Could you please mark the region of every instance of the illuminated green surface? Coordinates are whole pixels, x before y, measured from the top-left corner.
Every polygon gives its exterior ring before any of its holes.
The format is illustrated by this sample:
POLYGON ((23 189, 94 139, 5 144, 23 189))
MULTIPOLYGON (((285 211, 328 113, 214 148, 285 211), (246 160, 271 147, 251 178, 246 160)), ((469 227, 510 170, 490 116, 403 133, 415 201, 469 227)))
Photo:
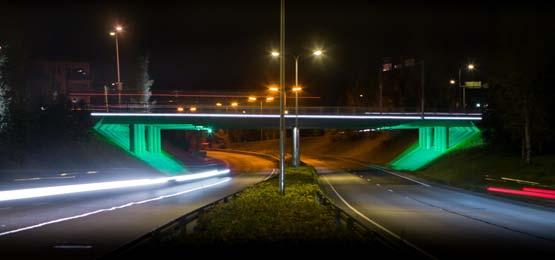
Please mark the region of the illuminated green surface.
POLYGON ((425 166, 434 160, 452 151, 477 145, 482 143, 481 134, 480 130, 472 124, 471 126, 455 127, 418 127, 419 135, 419 140, 403 153, 389 163, 390 167, 397 170, 417 170, 425 166))
MULTIPOLYGON (((106 137, 118 146, 162 172, 170 174, 177 174, 186 172, 186 167, 163 151, 161 145, 161 130, 166 129, 196 130, 212 132, 212 128, 190 124, 182 118, 156 117, 119 117, 111 118, 107 117, 99 121, 95 126, 96 131, 106 137)), ((449 152, 476 144, 481 142, 480 130, 470 121, 452 120, 444 120, 432 121, 419 120, 395 125, 387 125, 388 122, 373 122, 382 126, 375 129, 378 130, 405 129, 418 129, 420 140, 388 164, 391 167, 398 170, 417 170, 449 152)))
POLYGON ((161 141, 161 130, 186 130, 207 131, 211 133, 212 129, 190 124, 120 124, 111 123, 105 124, 101 119, 94 127, 95 130, 117 146, 161 172, 171 175, 186 173, 187 171, 185 166, 170 155, 163 151, 161 141))

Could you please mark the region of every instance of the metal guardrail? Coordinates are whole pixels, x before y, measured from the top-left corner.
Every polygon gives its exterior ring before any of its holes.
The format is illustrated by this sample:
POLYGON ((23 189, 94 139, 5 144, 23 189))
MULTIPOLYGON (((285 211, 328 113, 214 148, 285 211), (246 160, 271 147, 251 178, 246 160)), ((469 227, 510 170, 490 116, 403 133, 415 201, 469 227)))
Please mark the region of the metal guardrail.
POLYGON ((105 256, 101 259, 109 259, 121 257, 139 247, 155 241, 159 242, 173 237, 177 234, 183 234, 183 230, 186 235, 196 231, 196 226, 199 218, 206 212, 220 204, 229 202, 237 197, 244 189, 216 201, 201 207, 174 220, 140 237, 126 244, 105 256))
MULTIPOLYGON (((120 105, 111 105, 107 107, 104 105, 89 105, 84 108, 77 108, 74 110, 83 110, 97 112, 125 112, 148 113, 211 113, 234 114, 240 113, 251 114, 279 114, 279 107, 269 106, 262 107, 254 105, 246 105, 233 107, 229 106, 195 105, 152 105, 146 106, 142 104, 124 104, 120 105), (194 107, 194 111, 189 110, 194 107), (178 108, 182 108, 181 112, 178 108)), ((353 115, 384 114, 398 113, 402 115, 417 115, 422 114, 419 107, 402 107, 390 108, 368 107, 329 106, 308 106, 298 107, 299 114, 308 115, 320 115, 324 114, 329 115, 353 115)), ((459 109, 433 108, 426 108, 425 113, 433 115, 434 114, 440 115, 445 114, 458 114, 462 115, 474 113, 482 113, 484 109, 469 109, 463 110, 459 109)), ((287 109, 288 114, 295 114, 295 107, 290 105, 287 109)))
MULTIPOLYGON (((176 219, 126 244, 102 258, 107 259, 117 258, 125 255, 140 247, 156 241, 161 242, 181 234, 190 234, 198 231, 197 226, 199 218, 218 205, 223 203, 227 203, 237 198, 246 188, 199 208, 176 219)), ((331 200, 320 191, 315 194, 316 202, 320 205, 326 207, 334 213, 336 227, 339 228, 345 227, 350 230, 359 235, 363 238, 371 241, 375 241, 392 250, 399 250, 402 245, 396 244, 376 231, 369 228, 359 221, 337 206, 333 204, 331 200)), ((312 175, 316 184, 318 180, 317 175, 312 175)), ((268 178, 262 182, 270 181, 273 178, 268 178)))

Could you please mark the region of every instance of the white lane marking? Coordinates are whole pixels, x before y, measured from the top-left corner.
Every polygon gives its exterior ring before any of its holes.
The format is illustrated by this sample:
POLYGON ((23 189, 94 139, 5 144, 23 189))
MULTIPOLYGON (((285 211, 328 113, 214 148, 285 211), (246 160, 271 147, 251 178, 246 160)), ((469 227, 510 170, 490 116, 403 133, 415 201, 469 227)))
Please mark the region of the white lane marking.
POLYGON ((393 192, 393 190, 389 189, 388 190, 389 192, 393 192))
POLYGON ((341 160, 345 160, 358 164, 362 166, 371 168, 375 169, 380 170, 387 173, 412 181, 427 187, 431 187, 431 185, 421 182, 405 176, 400 175, 394 172, 387 170, 383 168, 369 165, 363 164, 363 163, 347 159, 348 158, 335 158, 341 160))
POLYGON ((272 169, 272 171, 270 173, 263 181, 267 181, 268 179, 272 177, 277 170, 278 169, 272 169))
POLYGON ((27 178, 19 179, 15 179, 13 180, 17 182, 20 181, 34 181, 39 180, 56 179, 66 179, 75 178, 75 176, 67 176, 63 175, 60 177, 41 177, 43 178, 37 177, 27 178))
POLYGON ((58 249, 89 249, 93 247, 90 245, 56 245, 52 247, 58 249))
POLYGON ((368 166, 368 167, 380 170, 387 173, 400 177, 422 185, 427 187, 431 187, 431 185, 421 182, 405 176, 403 176, 394 172, 381 168, 373 166, 368 166))
POLYGON ((323 177, 327 184, 331 187, 334 192, 343 203, 350 209, 358 215, 373 225, 379 228, 383 231, 413 248, 423 254, 432 259, 438 259, 426 252, 410 242, 404 239, 398 235, 372 220, 360 212, 355 208, 348 203, 337 191, 334 187, 328 180, 324 175, 323 177))
POLYGON ((21 228, 0 233, 0 237, 3 236, 19 232, 33 229, 48 225, 70 220, 81 218, 100 213, 104 212, 111 211, 128 207, 142 204, 163 199, 177 196, 199 190, 207 188, 230 181, 233 178, 227 177, 222 180, 211 184, 202 185, 198 187, 183 191, 167 195, 165 195, 145 200, 135 202, 131 202, 121 205, 97 210, 73 216, 62 218, 41 223, 21 228))

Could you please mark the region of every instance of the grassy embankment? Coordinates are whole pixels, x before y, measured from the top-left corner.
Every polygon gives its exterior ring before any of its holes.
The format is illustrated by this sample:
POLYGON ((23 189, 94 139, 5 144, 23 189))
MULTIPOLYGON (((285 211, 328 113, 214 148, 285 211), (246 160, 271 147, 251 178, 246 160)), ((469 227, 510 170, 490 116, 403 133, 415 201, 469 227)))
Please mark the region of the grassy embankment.
POLYGON ((522 161, 518 155, 497 153, 489 151, 486 147, 476 147, 451 153, 433 162, 425 168, 412 173, 418 176, 438 182, 473 190, 483 191, 488 182, 484 181, 487 174, 490 178, 498 179, 503 177, 529 181, 540 183, 546 185, 555 185, 555 155, 538 156, 534 158, 531 164, 527 165, 522 161))
POLYGON ((94 135, 87 140, 79 141, 66 141, 62 142, 49 140, 44 140, 40 143, 36 143, 33 147, 26 150, 19 162, 11 159, 7 156, 0 158, 1 169, 43 170, 54 169, 65 169, 82 170, 101 167, 128 168, 144 168, 145 164, 113 145, 100 136, 94 135))

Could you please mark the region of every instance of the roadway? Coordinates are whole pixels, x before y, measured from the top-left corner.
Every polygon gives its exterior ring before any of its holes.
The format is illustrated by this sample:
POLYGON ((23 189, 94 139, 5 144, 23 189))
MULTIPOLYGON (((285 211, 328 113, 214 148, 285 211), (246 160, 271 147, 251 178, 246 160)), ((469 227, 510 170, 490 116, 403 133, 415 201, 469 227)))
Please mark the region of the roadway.
POLYGON ((175 184, 162 184, 140 188, 128 188, 117 190, 88 192, 77 194, 70 194, 39 198, 0 202, 0 254, 4 257, 9 256, 20 259, 36 258, 77 259, 90 259, 97 258, 119 247, 164 224, 198 208, 267 178, 274 170, 275 162, 251 155, 237 154, 213 151, 207 154, 211 157, 226 162, 232 171, 229 176, 217 177, 175 184))
POLYGON ((519 203, 487 195, 470 192, 427 182, 409 175, 371 167, 361 162, 342 158, 303 156, 302 160, 308 164, 315 166, 321 175, 321 183, 325 191, 337 204, 365 223, 387 235, 400 241, 422 254, 431 258, 479 259, 551 256, 555 255, 555 213, 553 209, 519 203))

